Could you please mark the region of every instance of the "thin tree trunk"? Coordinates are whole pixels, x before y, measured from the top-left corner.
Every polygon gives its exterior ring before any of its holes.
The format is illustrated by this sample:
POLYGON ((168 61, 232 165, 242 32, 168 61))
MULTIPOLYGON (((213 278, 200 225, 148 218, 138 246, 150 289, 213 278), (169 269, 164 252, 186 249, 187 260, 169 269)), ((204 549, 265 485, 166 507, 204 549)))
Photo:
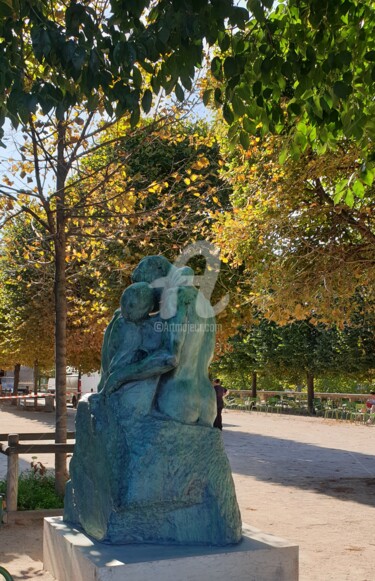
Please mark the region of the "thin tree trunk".
MULTIPOLYGON (((67 170, 64 160, 65 136, 66 129, 63 122, 59 122, 58 131, 58 161, 56 187, 56 225, 55 248, 55 283, 54 287, 55 297, 55 360, 56 382, 56 428, 55 443, 66 443, 67 435, 66 377, 66 336, 67 314, 66 281, 66 221, 65 198, 65 182, 67 174, 67 170)), ((55 455, 55 489, 60 496, 64 495, 66 481, 68 477, 66 462, 66 454, 59 453, 55 455)))
POLYGON ((253 371, 252 374, 252 380, 251 393, 251 397, 256 398, 257 396, 257 372, 253 371))
POLYGON ((82 394, 82 374, 80 369, 79 368, 78 377, 77 394, 77 406, 82 394))
MULTIPOLYGON (((18 395, 18 391, 20 372, 20 367, 21 367, 20 363, 16 363, 14 367, 14 376, 13 391, 13 395, 16 396, 18 395)), ((11 400, 12 405, 17 405, 17 399, 12 399, 14 400, 11 400)))
POLYGON ((314 376, 311 372, 307 372, 307 398, 308 410, 310 414, 314 414, 314 376))
MULTIPOLYGON (((38 390, 39 370, 39 365, 37 360, 36 359, 34 363, 33 376, 33 383, 34 383, 33 387, 34 395, 37 396, 38 390)), ((34 405, 35 411, 37 408, 38 400, 35 396, 34 401, 34 405)))

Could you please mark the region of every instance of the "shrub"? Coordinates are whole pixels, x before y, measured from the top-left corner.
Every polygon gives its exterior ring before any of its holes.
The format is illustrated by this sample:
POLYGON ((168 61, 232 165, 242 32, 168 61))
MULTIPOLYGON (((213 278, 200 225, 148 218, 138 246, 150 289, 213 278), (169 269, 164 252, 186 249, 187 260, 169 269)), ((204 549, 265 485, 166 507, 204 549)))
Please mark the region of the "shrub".
MULTIPOLYGON (((19 475, 18 492, 18 510, 34 510, 58 508, 63 508, 63 499, 60 498, 55 491, 55 480, 53 472, 48 472, 44 466, 40 463, 31 462, 31 469, 23 472, 19 475)), ((6 494, 6 480, 0 480, 0 494, 6 494)))

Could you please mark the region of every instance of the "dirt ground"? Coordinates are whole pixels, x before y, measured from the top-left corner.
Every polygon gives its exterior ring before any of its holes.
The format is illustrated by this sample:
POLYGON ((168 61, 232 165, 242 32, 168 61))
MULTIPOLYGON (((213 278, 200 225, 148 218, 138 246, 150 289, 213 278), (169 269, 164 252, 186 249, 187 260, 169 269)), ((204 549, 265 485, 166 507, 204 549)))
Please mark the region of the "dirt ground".
MULTIPOLYGON (((223 437, 231 464, 243 521, 268 533, 283 537, 300 546, 300 581, 370 581, 374 580, 375 530, 375 466, 374 445, 375 427, 321 419, 273 414, 225 411, 223 437)), ((42 522, 0 527, 0 563, 7 568, 16 580, 34 579, 52 581, 52 577, 42 569, 42 522)), ((53 431, 53 414, 14 411, 3 405, 0 409, 0 432, 19 431, 53 431)), ((0 478, 5 472, 6 458, 0 454, 0 478)), ((75 410, 68 410, 69 429, 73 428, 75 410)), ((53 457, 37 458, 51 466, 53 457)), ((23 457, 22 468, 28 465, 31 457, 23 457)))

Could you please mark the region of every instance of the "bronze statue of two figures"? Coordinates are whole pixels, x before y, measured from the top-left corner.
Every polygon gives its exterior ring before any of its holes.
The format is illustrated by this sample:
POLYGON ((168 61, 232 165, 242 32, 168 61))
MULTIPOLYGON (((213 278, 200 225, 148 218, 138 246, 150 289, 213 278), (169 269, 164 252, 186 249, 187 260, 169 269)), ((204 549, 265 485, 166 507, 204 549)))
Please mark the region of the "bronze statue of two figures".
POLYGON ((87 534, 100 541, 112 544, 145 543, 192 545, 225 545, 238 543, 241 539, 241 521, 230 468, 224 449, 220 430, 213 428, 216 412, 216 397, 208 376, 208 367, 212 357, 215 343, 215 319, 211 305, 193 285, 193 272, 189 267, 177 268, 162 256, 151 256, 143 259, 134 271, 131 284, 122 295, 121 308, 116 311, 105 333, 103 342, 101 378, 97 394, 90 394, 79 402, 76 420, 76 445, 70 468, 71 479, 67 484, 65 499, 64 520, 82 527, 87 534))

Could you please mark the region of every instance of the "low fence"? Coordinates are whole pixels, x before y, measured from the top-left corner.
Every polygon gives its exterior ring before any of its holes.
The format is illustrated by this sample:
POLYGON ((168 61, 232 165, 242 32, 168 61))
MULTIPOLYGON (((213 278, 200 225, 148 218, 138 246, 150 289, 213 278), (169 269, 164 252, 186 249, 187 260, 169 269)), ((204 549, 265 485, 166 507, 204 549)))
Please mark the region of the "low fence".
MULTIPOLYGON (((0 443, 0 453, 7 455, 7 476, 6 505, 5 509, 8 516, 17 512, 18 494, 19 458, 19 454, 50 453, 72 453, 74 450, 74 443, 38 443, 42 440, 51 440, 55 439, 55 433, 28 433, 14 434, 0 434, 0 442, 8 442, 5 444, 0 443), (19 443, 22 442, 32 441, 34 443, 19 443)), ((75 439, 75 432, 67 432, 67 439, 75 439)))
POLYGON ((55 404, 54 396, 49 394, 43 394, 37 393, 39 394, 8 395, 0 394, 0 402, 16 401, 18 407, 29 407, 36 408, 40 410, 51 412, 54 410, 55 404), (38 400, 44 400, 43 405, 39 406, 38 404, 38 400))

